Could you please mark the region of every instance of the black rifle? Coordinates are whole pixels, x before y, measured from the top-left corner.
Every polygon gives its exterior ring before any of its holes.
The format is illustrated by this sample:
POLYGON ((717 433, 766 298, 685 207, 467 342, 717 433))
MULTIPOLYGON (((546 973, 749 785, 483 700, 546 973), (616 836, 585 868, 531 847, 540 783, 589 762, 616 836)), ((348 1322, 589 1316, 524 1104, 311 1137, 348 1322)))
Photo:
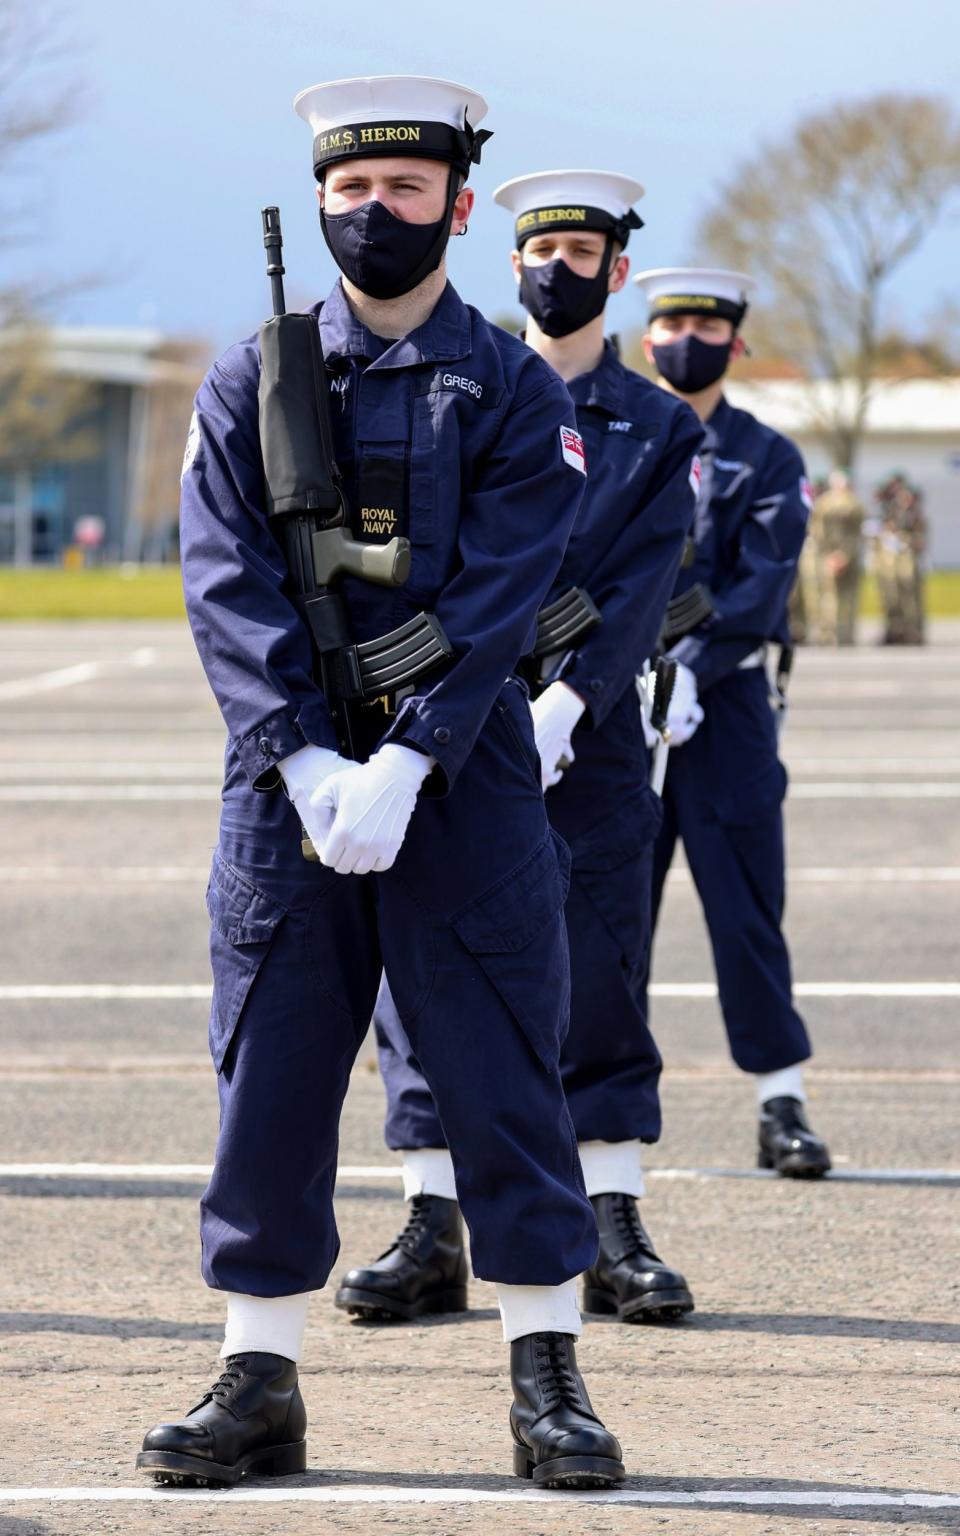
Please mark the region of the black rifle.
POLYGON ((780 647, 778 659, 775 667, 771 692, 771 703, 776 715, 777 735, 781 733, 786 720, 788 705, 787 693, 796 651, 791 643, 780 647))
MULTIPOLYGON (((352 536, 344 488, 334 452, 328 381, 316 316, 286 312, 283 287, 282 238, 278 208, 262 209, 263 236, 275 314, 260 327, 259 429, 266 488, 267 513, 276 530, 315 651, 320 680, 343 755, 354 756, 348 703, 371 700, 404 687, 453 651, 434 615, 422 613, 394 631, 362 644, 352 644, 345 604, 331 583, 344 574, 386 587, 401 587, 410 573, 411 553, 408 539, 396 536, 384 545, 361 542, 352 536)), ((315 860, 315 851, 304 833, 303 855, 315 860)))
POLYGON ((541 608, 537 614, 535 643, 531 655, 538 660, 568 649, 594 627, 602 621, 602 616, 587 592, 577 587, 571 587, 558 598, 541 608))
POLYGON ((671 598, 668 604, 660 638, 659 646, 661 650, 668 650, 687 634, 710 619, 715 611, 710 590, 702 583, 696 583, 681 594, 671 598))
POLYGON ((265 476, 268 515, 279 520, 279 533, 299 601, 316 651, 321 682, 343 752, 351 756, 353 748, 346 699, 358 691, 344 677, 343 653, 351 644, 346 612, 341 596, 330 587, 340 574, 351 574, 386 587, 402 586, 410 571, 410 547, 407 539, 395 538, 385 545, 364 544, 350 535, 342 478, 334 454, 329 402, 329 388, 316 318, 308 314, 286 314, 283 287, 282 238, 278 208, 262 209, 263 234, 274 313, 260 328, 259 429, 265 476))
POLYGON ((656 794, 662 797, 669 747, 670 734, 666 724, 677 673, 677 662, 671 658, 661 657, 656 666, 650 717, 650 724, 660 737, 654 748, 651 767, 650 784, 656 794))

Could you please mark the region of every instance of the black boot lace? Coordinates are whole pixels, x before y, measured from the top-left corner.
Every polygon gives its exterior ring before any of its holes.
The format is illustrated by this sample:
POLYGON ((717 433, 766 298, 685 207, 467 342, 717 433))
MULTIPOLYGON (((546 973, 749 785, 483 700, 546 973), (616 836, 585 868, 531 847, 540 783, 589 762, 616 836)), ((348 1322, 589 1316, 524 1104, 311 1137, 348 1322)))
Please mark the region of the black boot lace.
POLYGON ((625 1251, 636 1251, 648 1258, 657 1259, 652 1243, 642 1224, 635 1200, 628 1196, 620 1196, 615 1199, 612 1207, 617 1235, 623 1245, 625 1251))
POLYGON ((408 1219, 404 1229, 398 1234, 387 1254, 398 1248, 411 1255, 415 1255, 427 1225, 431 1196, 419 1194, 412 1197, 408 1219))
POLYGON ((812 1134, 804 1114, 802 1104, 791 1097, 784 1096, 768 1102, 764 1107, 766 1119, 774 1130, 793 1137, 812 1134))
POLYGON ((222 1403, 226 1403, 236 1390, 239 1385, 247 1365, 246 1357, 236 1356, 228 1361, 225 1369, 206 1395, 204 1401, 216 1400, 222 1403))
POLYGON ((541 1402, 541 1411, 549 1411, 562 1405, 581 1411, 585 1410, 580 1391, 579 1373, 570 1365, 566 1336, 547 1333, 534 1336, 534 1354, 536 1382, 541 1402))

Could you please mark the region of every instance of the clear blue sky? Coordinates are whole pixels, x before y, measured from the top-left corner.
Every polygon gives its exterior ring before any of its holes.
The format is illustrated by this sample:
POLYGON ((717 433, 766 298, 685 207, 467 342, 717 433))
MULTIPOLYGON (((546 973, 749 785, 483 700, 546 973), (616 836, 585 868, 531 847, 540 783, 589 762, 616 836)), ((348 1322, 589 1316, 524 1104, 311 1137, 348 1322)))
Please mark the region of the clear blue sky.
MULTIPOLYGON (((67 323, 144 324, 205 336, 218 348, 255 327, 268 308, 258 216, 262 203, 279 202, 284 219, 289 296, 304 302, 327 291, 335 275, 314 214, 309 131, 290 109, 295 91, 316 81, 366 73, 418 72, 460 79, 487 95, 494 136, 473 179, 480 201, 468 237, 451 248, 450 273, 463 296, 490 314, 513 308, 509 218, 489 201, 493 187, 510 176, 561 165, 611 168, 635 175, 648 189, 640 209, 648 225, 630 244, 635 268, 689 260, 696 218, 735 162, 786 130, 800 113, 880 90, 933 91, 960 98, 960 5, 951 0, 702 0, 559 0, 470 0, 457 4, 362 0, 334 5, 318 0, 181 0, 71 0, 65 24, 78 45, 63 74, 75 74, 85 86, 76 123, 39 156, 38 243, 5 256, 0 277, 31 267, 51 277, 97 272, 97 285, 66 300, 55 317, 67 323)), ((919 324, 945 295, 960 300, 960 222, 953 221, 903 270, 896 285, 892 318, 919 324)), ((625 330, 641 320, 637 294, 628 291, 611 308, 611 325, 625 330)))

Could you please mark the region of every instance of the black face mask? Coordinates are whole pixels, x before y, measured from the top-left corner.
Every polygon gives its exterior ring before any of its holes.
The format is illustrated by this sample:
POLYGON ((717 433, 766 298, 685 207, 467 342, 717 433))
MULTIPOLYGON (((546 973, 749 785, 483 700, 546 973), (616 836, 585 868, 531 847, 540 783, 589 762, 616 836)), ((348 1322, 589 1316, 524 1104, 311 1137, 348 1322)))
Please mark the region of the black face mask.
POLYGON ((361 292, 375 299, 389 300, 409 292, 439 266, 448 242, 456 192, 455 176, 452 171, 447 211, 440 220, 426 224, 412 223, 398 218, 379 201, 373 200, 343 214, 331 215, 320 210, 321 225, 325 240, 340 270, 361 292))
POLYGON ((585 278, 575 273, 561 257, 539 267, 522 264, 519 292, 520 301, 545 335, 555 338, 566 336, 582 328, 602 313, 608 297, 609 271, 613 241, 608 237, 597 273, 593 278, 585 278))
POLYGON ((707 388, 721 378, 729 363, 733 339, 724 344, 705 343, 693 334, 688 334, 669 344, 654 345, 652 349, 655 366, 663 378, 682 394, 695 394, 707 388))

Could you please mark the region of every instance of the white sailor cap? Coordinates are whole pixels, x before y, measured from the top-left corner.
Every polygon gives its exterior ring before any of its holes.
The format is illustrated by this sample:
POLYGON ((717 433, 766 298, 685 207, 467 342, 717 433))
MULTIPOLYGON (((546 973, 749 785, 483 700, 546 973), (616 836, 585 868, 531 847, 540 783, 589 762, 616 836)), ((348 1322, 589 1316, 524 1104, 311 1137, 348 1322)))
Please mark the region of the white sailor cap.
POLYGON ((309 124, 314 134, 314 172, 319 181, 329 165, 354 156, 396 156, 429 158, 449 163, 467 176, 470 165, 479 162, 482 144, 491 136, 490 131, 476 129, 488 110, 486 101, 478 93, 454 82, 429 77, 396 75, 355 78, 319 84, 301 91, 294 99, 294 110, 309 124))
POLYGON ((643 291, 647 300, 649 319, 676 314, 706 314, 731 320, 736 327, 741 323, 748 308, 748 302, 756 285, 755 280, 746 274, 725 269, 691 268, 664 268, 645 271, 636 275, 633 280, 643 291))
POLYGON ((553 231, 585 229, 611 232, 622 246, 626 245, 631 229, 641 228, 643 223, 631 205, 645 193, 642 185, 627 176, 606 171, 569 169, 534 173, 513 179, 496 188, 494 200, 516 216, 516 237, 518 248, 533 235, 548 229, 553 231))

